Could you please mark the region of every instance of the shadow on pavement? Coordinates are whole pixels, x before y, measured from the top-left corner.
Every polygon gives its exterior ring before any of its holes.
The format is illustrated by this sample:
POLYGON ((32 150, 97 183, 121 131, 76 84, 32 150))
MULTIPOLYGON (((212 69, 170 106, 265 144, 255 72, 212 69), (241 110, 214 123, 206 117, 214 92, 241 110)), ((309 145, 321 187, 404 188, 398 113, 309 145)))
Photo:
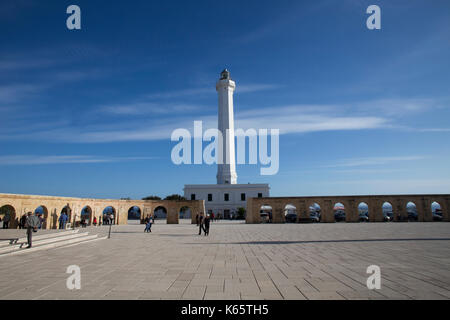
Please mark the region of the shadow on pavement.
POLYGON ((337 240, 317 240, 295 241, 260 241, 238 242, 213 242, 215 243, 210 242, 206 243, 188 243, 191 244, 197 244, 201 245, 210 244, 298 244, 321 243, 342 243, 365 242, 389 242, 412 241, 450 241, 450 238, 401 238, 397 239, 369 239, 337 240))

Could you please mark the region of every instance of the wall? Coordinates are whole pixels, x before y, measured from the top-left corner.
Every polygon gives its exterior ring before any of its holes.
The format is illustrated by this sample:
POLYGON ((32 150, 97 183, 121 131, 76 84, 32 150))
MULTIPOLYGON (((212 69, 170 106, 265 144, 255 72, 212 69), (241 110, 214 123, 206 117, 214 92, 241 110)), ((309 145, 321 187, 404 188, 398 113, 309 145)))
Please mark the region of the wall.
POLYGON ((284 223, 284 209, 287 204, 295 205, 298 219, 309 219, 309 207, 316 202, 321 208, 322 222, 335 222, 333 208, 336 203, 341 203, 345 206, 346 222, 355 222, 359 221, 358 206, 361 202, 365 202, 369 208, 369 220, 373 222, 383 221, 383 217, 382 206, 384 202, 388 202, 392 205, 395 221, 399 221, 407 217, 406 204, 411 201, 416 205, 418 216, 418 221, 432 221, 432 212, 431 205, 434 201, 440 204, 443 214, 443 221, 449 221, 450 195, 444 194, 438 194, 434 195, 382 195, 360 196, 332 196, 310 197, 284 197, 252 198, 247 200, 246 223, 260 223, 261 220, 259 212, 262 205, 268 205, 272 207, 273 223, 284 223))
POLYGON ((139 207, 141 214, 141 220, 143 220, 147 214, 153 215, 154 210, 159 206, 164 207, 167 211, 167 223, 174 224, 178 223, 180 209, 185 206, 191 208, 191 213, 195 216, 197 212, 205 212, 204 201, 200 200, 190 201, 162 200, 130 200, 98 199, 63 197, 44 196, 13 194, 0 194, 0 206, 9 205, 14 208, 15 213, 11 220, 10 228, 16 228, 18 225, 18 220, 24 214, 30 211, 32 212, 41 205, 46 210, 44 228, 49 229, 56 229, 58 226, 58 220, 63 208, 68 204, 71 209, 71 213, 70 222, 79 222, 82 209, 86 206, 90 207, 92 212, 91 217, 92 222, 94 215, 98 221, 105 208, 110 206, 115 209, 115 223, 121 225, 127 224, 128 218, 128 211, 131 207, 135 206, 139 207))

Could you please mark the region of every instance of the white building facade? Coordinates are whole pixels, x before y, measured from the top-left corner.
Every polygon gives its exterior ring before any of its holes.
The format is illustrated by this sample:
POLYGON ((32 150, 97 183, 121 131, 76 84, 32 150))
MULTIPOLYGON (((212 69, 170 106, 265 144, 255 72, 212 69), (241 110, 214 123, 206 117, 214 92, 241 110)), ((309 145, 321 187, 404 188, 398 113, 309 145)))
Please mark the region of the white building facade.
POLYGON ((217 184, 185 185, 184 190, 184 197, 189 200, 205 200, 205 208, 207 213, 224 218, 236 217, 240 207, 246 209, 246 202, 248 198, 269 197, 269 184, 237 184, 235 148, 234 119, 234 113, 233 96, 236 86, 235 82, 231 79, 229 72, 225 69, 221 74, 220 78, 216 84, 216 89, 218 93, 218 128, 223 137, 223 141, 222 150, 219 150, 223 159, 223 164, 218 164, 217 179, 217 184))
POLYGON ((215 216, 219 216, 225 218, 236 217, 240 207, 246 209, 246 201, 248 198, 269 197, 269 184, 215 184, 205 184, 203 185, 185 185, 184 192, 184 196, 189 200, 205 200, 205 208, 208 214, 214 213, 215 216))

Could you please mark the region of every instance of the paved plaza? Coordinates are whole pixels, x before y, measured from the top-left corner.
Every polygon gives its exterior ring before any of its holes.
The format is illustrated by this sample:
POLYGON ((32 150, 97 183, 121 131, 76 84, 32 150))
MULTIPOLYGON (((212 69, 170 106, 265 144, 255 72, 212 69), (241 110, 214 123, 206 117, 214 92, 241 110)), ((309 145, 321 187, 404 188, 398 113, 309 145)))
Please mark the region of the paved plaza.
MULTIPOLYGON (((111 238, 73 246, 9 256, 0 256, 0 299, 259 299, 450 299, 450 223, 344 223, 322 224, 272 224, 250 225, 239 222, 220 221, 212 223, 209 237, 198 236, 198 228, 184 220, 178 225, 168 225, 158 220, 150 234, 143 234, 144 225, 113 226, 111 238), (81 269, 81 290, 69 290, 66 286, 67 275, 66 270, 69 265, 78 265, 81 269), (381 290, 369 290, 366 285, 367 277, 366 270, 369 265, 378 265, 381 269, 381 290)), ((107 233, 108 226, 86 228, 91 233, 107 233)), ((0 232, 19 233, 25 230, 0 230, 0 232)))

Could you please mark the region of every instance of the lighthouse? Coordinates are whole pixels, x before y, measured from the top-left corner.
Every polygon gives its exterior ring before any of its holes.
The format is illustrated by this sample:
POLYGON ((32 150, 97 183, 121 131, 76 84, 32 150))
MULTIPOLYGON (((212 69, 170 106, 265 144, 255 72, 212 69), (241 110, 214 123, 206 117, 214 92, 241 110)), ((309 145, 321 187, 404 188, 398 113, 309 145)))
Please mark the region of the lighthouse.
POLYGON ((270 197, 269 184, 250 184, 252 183, 238 184, 237 180, 235 150, 235 139, 233 95, 236 87, 235 82, 231 79, 230 72, 225 69, 220 73, 220 77, 216 84, 216 89, 218 96, 218 129, 222 136, 222 143, 218 143, 217 149, 217 157, 218 161, 217 166, 216 184, 185 184, 184 189, 184 195, 187 200, 204 200, 206 213, 210 214, 214 213, 217 218, 244 218, 237 213, 242 212, 241 208, 246 208, 246 203, 248 198, 255 198, 270 197))
POLYGON ((217 184, 237 184, 237 177, 235 161, 235 145, 234 122, 233 99, 233 94, 236 87, 235 82, 231 79, 229 71, 226 69, 221 72, 220 78, 216 84, 216 90, 218 94, 218 129, 221 133, 223 138, 223 142, 220 150, 218 159, 222 159, 222 163, 218 163, 217 180, 217 184))

